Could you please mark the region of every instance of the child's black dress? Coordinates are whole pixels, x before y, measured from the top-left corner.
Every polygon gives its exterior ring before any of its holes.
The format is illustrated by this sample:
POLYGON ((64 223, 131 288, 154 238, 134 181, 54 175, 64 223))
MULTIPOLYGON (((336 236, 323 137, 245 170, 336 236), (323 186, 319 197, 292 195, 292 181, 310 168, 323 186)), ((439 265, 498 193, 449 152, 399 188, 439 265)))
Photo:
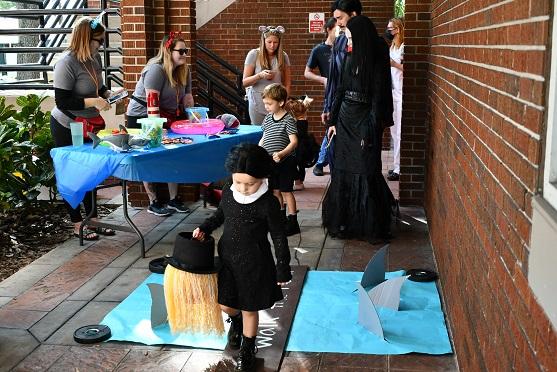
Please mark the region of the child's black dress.
POLYGON ((276 282, 286 282, 291 279, 290 264, 290 254, 285 229, 284 215, 281 211, 278 200, 270 190, 253 202, 248 204, 240 204, 234 199, 229 183, 223 187, 222 199, 218 208, 214 215, 206 220, 199 228, 206 234, 210 233, 224 223, 224 231, 218 243, 218 252, 222 265, 218 275, 218 303, 233 308, 248 311, 256 311, 270 308, 275 302, 283 299, 282 291, 276 282), (277 261, 276 268, 267 235, 270 231, 273 241, 277 261))

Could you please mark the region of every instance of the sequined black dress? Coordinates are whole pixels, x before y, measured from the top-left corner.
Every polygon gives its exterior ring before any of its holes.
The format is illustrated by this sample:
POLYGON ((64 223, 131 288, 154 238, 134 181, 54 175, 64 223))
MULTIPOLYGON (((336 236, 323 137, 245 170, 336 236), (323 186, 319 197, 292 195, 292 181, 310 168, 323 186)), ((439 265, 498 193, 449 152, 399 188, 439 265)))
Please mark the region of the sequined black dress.
POLYGON ((333 106, 331 124, 336 125, 334 160, 334 170, 331 176, 331 183, 324 199, 322 212, 323 224, 331 235, 346 238, 353 238, 372 241, 376 239, 390 237, 391 207, 394 202, 394 198, 382 174, 381 148, 382 144, 383 123, 388 119, 392 120, 392 101, 390 89, 390 72, 387 60, 378 60, 374 72, 374 85, 369 89, 365 89, 360 78, 352 73, 352 54, 348 53, 343 64, 341 83, 335 95, 335 102, 333 106))
POLYGON ((269 190, 253 203, 247 204, 238 203, 234 198, 229 183, 223 187, 222 199, 218 208, 214 215, 206 220, 200 227, 203 232, 209 233, 224 223, 224 231, 218 243, 218 252, 222 265, 218 275, 218 303, 233 308, 248 311, 256 311, 270 308, 275 302, 283 299, 282 291, 276 282, 287 282, 292 278, 290 268, 290 255, 285 230, 284 216, 281 212, 278 200, 269 190), (270 244, 267 236, 269 232, 273 241, 277 262, 275 266, 270 244))

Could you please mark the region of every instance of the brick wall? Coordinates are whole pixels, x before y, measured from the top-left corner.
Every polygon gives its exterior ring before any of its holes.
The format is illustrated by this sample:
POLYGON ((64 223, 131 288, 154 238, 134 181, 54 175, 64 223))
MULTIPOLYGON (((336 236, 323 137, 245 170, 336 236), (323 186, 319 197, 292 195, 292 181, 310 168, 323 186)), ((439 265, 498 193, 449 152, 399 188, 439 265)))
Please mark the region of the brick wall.
MULTIPOLYGON (((460 367, 470 371, 486 370, 519 371, 557 370, 555 354, 557 343, 556 333, 528 285, 527 274, 532 211, 531 200, 538 186, 544 125, 545 100, 548 80, 550 0, 525 1, 481 1, 451 2, 436 0, 431 2, 431 51, 428 76, 429 142, 427 153, 426 207, 431 237, 437 259, 460 367)), ((409 123, 409 107, 405 106, 405 124, 409 123)), ((410 134, 407 127, 403 127, 403 140, 410 134)), ((405 73, 405 90, 409 86, 406 79, 413 78, 405 73)), ((407 9, 418 6, 407 1, 407 9)), ((417 20, 427 16, 417 13, 417 20)))

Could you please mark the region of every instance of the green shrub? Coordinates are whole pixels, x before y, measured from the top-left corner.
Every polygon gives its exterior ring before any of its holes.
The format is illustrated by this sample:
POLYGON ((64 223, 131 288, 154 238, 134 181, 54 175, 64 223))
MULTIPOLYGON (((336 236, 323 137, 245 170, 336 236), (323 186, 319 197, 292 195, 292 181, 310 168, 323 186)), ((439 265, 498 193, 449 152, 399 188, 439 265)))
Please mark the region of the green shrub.
POLYGON ((36 200, 42 186, 51 188, 55 186, 54 171, 52 161, 49 154, 50 150, 53 146, 53 141, 50 131, 50 113, 42 111, 40 105, 46 98, 32 94, 17 98, 16 104, 22 108, 17 112, 12 105, 6 105, 5 97, 0 97, 0 210, 22 207, 36 200))

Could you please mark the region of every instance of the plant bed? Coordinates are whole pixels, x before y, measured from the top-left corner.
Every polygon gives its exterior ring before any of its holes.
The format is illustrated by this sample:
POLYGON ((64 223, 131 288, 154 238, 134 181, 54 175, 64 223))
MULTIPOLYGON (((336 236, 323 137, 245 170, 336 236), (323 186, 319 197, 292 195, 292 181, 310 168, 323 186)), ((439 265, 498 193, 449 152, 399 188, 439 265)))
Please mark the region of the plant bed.
MULTIPOLYGON (((6 212, 0 212, 0 282, 22 268, 56 247, 73 236, 73 225, 70 220, 65 206, 60 202, 38 201, 20 209, 11 209, 6 212)), ((106 216, 119 206, 115 205, 104 204, 97 207, 99 217, 106 216)))

